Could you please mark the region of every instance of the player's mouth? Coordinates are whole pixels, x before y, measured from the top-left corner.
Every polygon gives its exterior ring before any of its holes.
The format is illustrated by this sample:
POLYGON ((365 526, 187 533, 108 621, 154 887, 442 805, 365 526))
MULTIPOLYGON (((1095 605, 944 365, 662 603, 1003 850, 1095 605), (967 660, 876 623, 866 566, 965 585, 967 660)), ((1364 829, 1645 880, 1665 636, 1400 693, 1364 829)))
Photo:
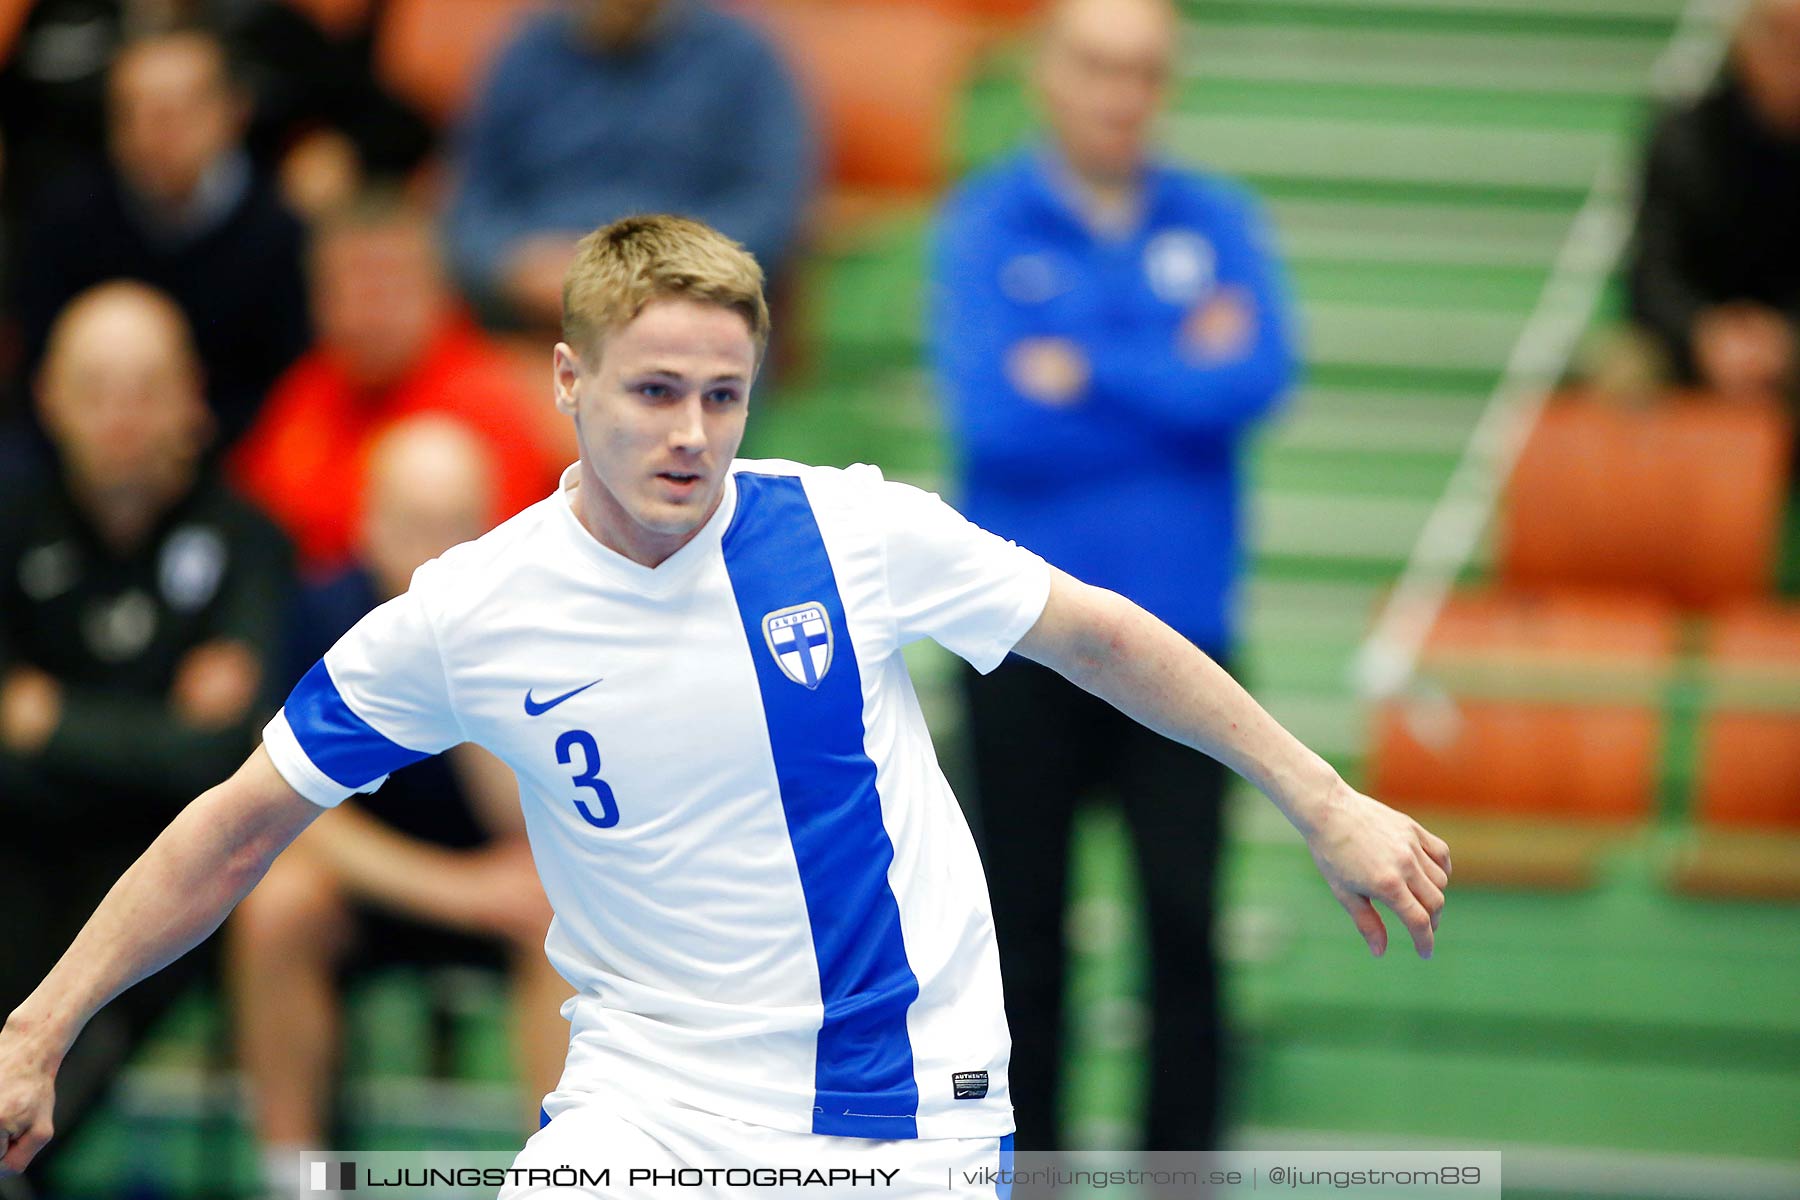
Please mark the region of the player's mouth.
POLYGON ((699 473, 672 471, 666 471, 657 473, 657 478, 663 482, 665 488, 677 498, 688 498, 700 485, 702 477, 699 473))

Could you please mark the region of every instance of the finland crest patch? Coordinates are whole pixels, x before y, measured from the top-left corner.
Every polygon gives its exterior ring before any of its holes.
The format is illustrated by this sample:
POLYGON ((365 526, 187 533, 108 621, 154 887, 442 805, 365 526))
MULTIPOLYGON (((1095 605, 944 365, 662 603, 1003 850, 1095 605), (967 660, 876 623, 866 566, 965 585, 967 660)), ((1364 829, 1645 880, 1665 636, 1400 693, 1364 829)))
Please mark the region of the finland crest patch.
POLYGON ((807 602, 770 612, 763 617, 762 626, 767 646, 788 679, 815 690, 830 668, 833 655, 833 633, 828 615, 823 605, 817 602, 807 602))

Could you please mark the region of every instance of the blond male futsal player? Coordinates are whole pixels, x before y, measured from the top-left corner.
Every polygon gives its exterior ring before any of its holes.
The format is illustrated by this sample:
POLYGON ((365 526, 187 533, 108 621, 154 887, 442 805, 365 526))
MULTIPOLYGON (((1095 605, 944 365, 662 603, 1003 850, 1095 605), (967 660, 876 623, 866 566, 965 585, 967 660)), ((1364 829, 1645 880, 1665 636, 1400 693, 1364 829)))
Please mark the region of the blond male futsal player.
MULTIPOLYGON (((840 470, 734 458, 769 329, 760 269, 742 248, 703 225, 671 217, 630 217, 585 238, 565 288, 565 338, 554 355, 556 405, 575 419, 581 453, 554 496, 419 569, 408 592, 369 614, 301 680, 244 767, 191 804, 130 870, 0 1037, 0 1119, 8 1168, 20 1169, 47 1139, 55 1067, 76 1031, 111 996, 175 958, 216 925, 318 813, 404 764, 466 741, 487 747, 517 773, 533 855, 556 914, 545 948, 575 993, 568 1065, 504 1195, 629 1196, 622 1174, 587 1190, 537 1188, 534 1169, 630 1161, 715 1168, 823 1162, 904 1173, 884 1194, 944 1196, 945 1168, 999 1165, 1012 1129, 1000 977, 981 866, 964 820, 939 770, 899 650, 929 636, 984 670, 1014 651, 1050 666, 1158 731, 1217 756, 1265 791, 1304 836, 1323 875, 1377 955, 1387 936, 1370 898, 1386 902, 1428 956, 1449 872, 1448 847, 1409 818, 1351 789, 1189 642, 1120 597, 1082 584, 869 466, 840 470)), ((789 1194, 781 1178, 768 1188, 720 1183, 714 1195, 789 1194)))

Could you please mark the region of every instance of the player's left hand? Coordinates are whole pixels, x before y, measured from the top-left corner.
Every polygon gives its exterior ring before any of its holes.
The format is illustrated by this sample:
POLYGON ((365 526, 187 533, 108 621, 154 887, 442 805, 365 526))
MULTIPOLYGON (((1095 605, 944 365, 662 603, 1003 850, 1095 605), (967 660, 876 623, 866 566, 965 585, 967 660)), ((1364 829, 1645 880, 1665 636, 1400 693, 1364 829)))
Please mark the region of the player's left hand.
POLYGON ((51 1117, 54 1099, 54 1069, 37 1043, 9 1021, 0 1031, 0 1178, 21 1173, 52 1136, 51 1117))
POLYGON ((1371 901, 1380 900, 1404 923, 1421 958, 1430 958, 1452 867, 1448 845, 1411 818, 1339 782, 1314 821, 1307 840, 1314 861, 1374 955, 1380 957, 1387 947, 1387 929, 1371 901))

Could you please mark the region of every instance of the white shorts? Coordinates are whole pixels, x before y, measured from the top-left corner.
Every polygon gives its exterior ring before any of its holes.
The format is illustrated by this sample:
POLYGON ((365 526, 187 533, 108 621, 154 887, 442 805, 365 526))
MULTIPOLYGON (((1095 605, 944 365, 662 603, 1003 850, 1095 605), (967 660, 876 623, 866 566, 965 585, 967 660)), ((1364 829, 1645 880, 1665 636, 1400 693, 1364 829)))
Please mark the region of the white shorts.
POLYGON ((753 1197, 763 1200, 813 1200, 819 1198, 874 1200, 1007 1200, 1011 1189, 996 1182, 992 1172, 1012 1167, 1012 1137, 882 1140, 827 1136, 770 1129, 661 1100, 633 1102, 615 1093, 554 1094, 556 1115, 529 1140, 514 1161, 511 1182, 501 1190, 498 1200, 720 1200, 753 1197))

